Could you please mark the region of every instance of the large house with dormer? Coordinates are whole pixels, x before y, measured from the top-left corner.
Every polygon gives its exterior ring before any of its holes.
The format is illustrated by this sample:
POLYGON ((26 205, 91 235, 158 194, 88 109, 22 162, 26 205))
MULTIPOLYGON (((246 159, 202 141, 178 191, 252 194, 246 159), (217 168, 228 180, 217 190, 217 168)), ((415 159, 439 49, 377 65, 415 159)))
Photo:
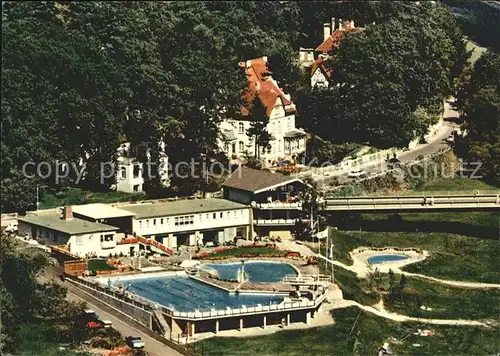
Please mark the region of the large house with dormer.
POLYGON ((269 70, 267 57, 253 59, 240 63, 240 67, 246 72, 249 84, 249 88, 244 94, 246 106, 242 108, 239 117, 229 120, 224 120, 220 125, 221 136, 219 146, 230 160, 242 159, 246 156, 259 156, 263 161, 264 165, 271 165, 276 164, 282 159, 293 160, 306 149, 306 132, 295 127, 295 118, 296 108, 290 96, 281 89, 269 70), (247 130, 251 127, 250 106, 257 97, 265 108, 268 119, 267 130, 271 136, 270 147, 256 147, 253 137, 247 136, 247 130), (256 148, 260 151, 257 155, 256 148))
POLYGON ((360 28, 356 27, 353 21, 344 21, 341 19, 332 18, 330 23, 325 23, 323 26, 323 42, 315 48, 300 48, 299 55, 299 59, 301 66, 310 71, 311 77, 311 88, 327 88, 331 86, 331 82, 332 70, 326 67, 324 61, 331 58, 331 52, 338 48, 340 41, 347 32, 355 32, 360 30, 360 28))

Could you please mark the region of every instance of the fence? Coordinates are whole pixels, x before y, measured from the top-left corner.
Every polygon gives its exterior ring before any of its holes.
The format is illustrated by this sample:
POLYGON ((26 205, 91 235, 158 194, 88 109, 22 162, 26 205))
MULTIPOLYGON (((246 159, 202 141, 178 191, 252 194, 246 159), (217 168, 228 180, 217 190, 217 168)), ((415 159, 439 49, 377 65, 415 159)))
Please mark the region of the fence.
MULTIPOLYGON (((420 160, 411 161, 406 163, 401 166, 406 167, 410 167, 417 164, 427 161, 443 154, 450 151, 452 149, 449 147, 447 147, 427 156, 420 160)), ((382 176, 384 176, 390 173, 393 173, 399 170, 401 168, 395 168, 393 169, 387 169, 382 171, 375 174, 370 175, 365 178, 357 180, 352 183, 358 184, 362 182, 376 178, 382 176)), ((335 186, 328 189, 324 189, 323 193, 330 191, 330 192, 351 186, 353 184, 345 184, 343 185, 335 186)))

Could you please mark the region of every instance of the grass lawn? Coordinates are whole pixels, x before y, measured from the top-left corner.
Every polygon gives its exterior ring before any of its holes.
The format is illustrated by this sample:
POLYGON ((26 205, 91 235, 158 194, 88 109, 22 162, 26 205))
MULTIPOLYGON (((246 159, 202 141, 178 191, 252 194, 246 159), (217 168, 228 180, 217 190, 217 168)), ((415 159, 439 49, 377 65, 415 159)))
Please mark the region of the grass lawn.
POLYGON ((477 189, 479 192, 492 193, 496 193, 500 192, 500 188, 487 184, 480 180, 476 179, 458 177, 452 178, 438 178, 431 181, 425 183, 417 187, 412 193, 419 194, 425 191, 426 192, 440 192, 441 194, 444 192, 457 192, 455 193, 471 192, 477 189))
POLYGON ((109 192, 93 192, 84 190, 77 188, 68 188, 66 191, 55 194, 45 193, 41 198, 40 205, 40 209, 49 209, 67 205, 73 205, 93 203, 109 203, 133 201, 142 200, 146 199, 144 193, 129 193, 113 191, 109 192))
MULTIPOLYGON (((384 301, 387 309, 398 313, 416 317, 446 319, 475 319, 473 320, 493 318, 500 322, 500 290, 478 290, 459 288, 435 283, 417 278, 407 277, 402 300, 397 292, 397 299, 391 303, 388 293, 384 295, 384 301), (419 307, 423 305, 433 310, 423 310, 419 307)), ((384 285, 385 289, 389 289, 389 284, 386 277, 384 285)), ((396 283, 398 287, 400 277, 396 275, 396 283)))
POLYGON ((280 250, 275 249, 263 246, 254 246, 256 247, 251 247, 233 248, 210 254, 203 258, 220 257, 229 257, 233 256, 236 257, 240 256, 257 255, 255 256, 264 255, 285 255, 285 252, 280 250))
POLYGON ((395 354, 404 355, 491 355, 499 351, 500 342, 498 338, 499 329, 483 329, 471 327, 441 326, 432 326, 413 323, 400 323, 392 322, 364 312, 352 307, 333 311, 333 315, 336 321, 335 325, 300 330, 280 331, 270 335, 244 338, 212 338, 200 342, 204 355, 230 356, 259 355, 265 356, 272 355, 360 355, 376 355, 378 349, 388 338, 393 337, 403 342, 393 344, 392 348, 395 354), (417 328, 434 330, 435 334, 430 337, 425 337, 413 335, 417 328))
POLYGON ((348 252, 357 247, 364 246, 382 247, 386 246, 413 247, 424 249, 431 252, 431 256, 424 261, 406 266, 404 270, 415 273, 420 273, 438 278, 456 280, 491 283, 500 283, 500 266, 498 258, 500 254, 500 243, 496 240, 483 239, 444 233, 420 233, 388 232, 330 231, 330 237, 335 245, 334 251, 334 258, 348 265, 353 264, 348 252))
POLYGON ((88 269, 90 272, 97 271, 101 271, 114 270, 117 268, 108 264, 106 259, 93 259, 88 261, 88 269))
POLYGON ((487 48, 479 46, 479 45, 467 39, 466 44, 466 50, 469 51, 473 50, 473 51, 470 58, 468 59, 469 63, 474 64, 485 51, 486 53, 487 48))

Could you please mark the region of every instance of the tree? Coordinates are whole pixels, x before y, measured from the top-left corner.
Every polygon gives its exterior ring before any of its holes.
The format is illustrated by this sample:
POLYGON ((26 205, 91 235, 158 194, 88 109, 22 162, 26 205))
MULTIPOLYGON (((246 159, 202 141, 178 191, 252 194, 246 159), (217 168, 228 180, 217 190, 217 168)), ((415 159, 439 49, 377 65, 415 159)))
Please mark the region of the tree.
POLYGON ((402 274, 400 278, 399 288, 400 298, 403 303, 404 303, 404 299, 403 298, 404 294, 404 290, 406 283, 406 278, 404 274, 402 274))
POLYGON ((392 302, 394 298, 395 280, 395 275, 391 268, 390 270, 389 268, 388 276, 389 274, 389 298, 391 302, 392 302))
POLYGON ((248 136, 254 141, 255 149, 255 157, 260 159, 260 153, 261 149, 267 149, 270 147, 269 143, 272 137, 267 130, 267 126, 269 119, 267 114, 266 107, 262 103, 258 96, 255 96, 251 106, 249 116, 251 121, 250 128, 246 132, 247 136, 248 136))
POLYGON ((475 64, 473 71, 460 90, 458 105, 462 117, 465 121, 463 127, 467 131, 466 142, 466 156, 472 162, 481 162, 480 172, 488 179, 494 182, 500 182, 500 73, 500 55, 493 52, 486 52, 475 64))

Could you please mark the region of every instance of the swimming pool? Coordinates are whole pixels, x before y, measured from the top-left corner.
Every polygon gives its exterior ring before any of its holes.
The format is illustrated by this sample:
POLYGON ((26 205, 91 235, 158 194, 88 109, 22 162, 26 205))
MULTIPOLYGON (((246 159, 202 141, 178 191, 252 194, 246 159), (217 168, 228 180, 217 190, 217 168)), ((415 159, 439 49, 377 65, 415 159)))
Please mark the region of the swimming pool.
POLYGON ((227 307, 233 307, 238 308, 244 305, 248 307, 260 305, 278 304, 283 301, 283 297, 272 295, 233 295, 221 289, 211 286, 190 278, 188 276, 170 275, 168 276, 161 276, 127 279, 120 280, 126 285, 130 285, 128 290, 140 296, 178 311, 209 311, 212 309, 224 309, 227 307))
MULTIPOLYGON (((287 275, 293 275, 297 276, 298 274, 295 268, 287 263, 255 261, 245 261, 244 268, 250 282, 271 283, 279 282, 287 275)), ((237 263, 223 263, 225 264, 213 263, 203 264, 200 269, 207 270, 216 270, 221 280, 237 280, 237 271, 241 268, 242 264, 239 262, 237 263)))
POLYGON ((387 254, 385 255, 378 255, 368 258, 368 263, 373 264, 378 264, 386 262, 392 262, 401 261, 409 258, 408 256, 404 255, 387 254))

